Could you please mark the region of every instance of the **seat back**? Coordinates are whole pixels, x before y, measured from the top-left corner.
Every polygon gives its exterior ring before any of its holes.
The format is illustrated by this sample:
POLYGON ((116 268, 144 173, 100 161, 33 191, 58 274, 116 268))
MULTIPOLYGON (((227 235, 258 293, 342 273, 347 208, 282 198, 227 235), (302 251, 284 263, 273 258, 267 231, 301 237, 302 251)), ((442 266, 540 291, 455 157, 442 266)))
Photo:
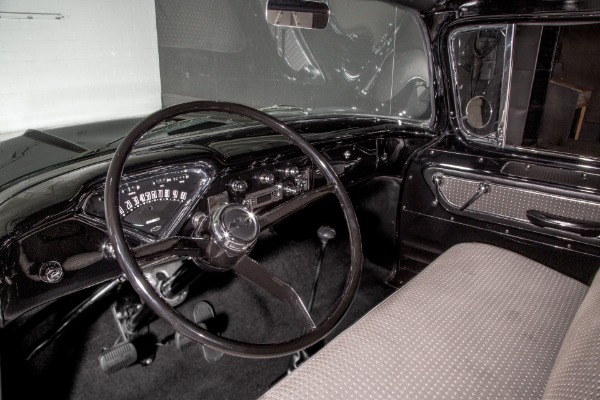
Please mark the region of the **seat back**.
POLYGON ((600 278, 598 273, 588 292, 576 314, 568 330, 554 365, 543 396, 543 400, 568 399, 600 399, 600 278))

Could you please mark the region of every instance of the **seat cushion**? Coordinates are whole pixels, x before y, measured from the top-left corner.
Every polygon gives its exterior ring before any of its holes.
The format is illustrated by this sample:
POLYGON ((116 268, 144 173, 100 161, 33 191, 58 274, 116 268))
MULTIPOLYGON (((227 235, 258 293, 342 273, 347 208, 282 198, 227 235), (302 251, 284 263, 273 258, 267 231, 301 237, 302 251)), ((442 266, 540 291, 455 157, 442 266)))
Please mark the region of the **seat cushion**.
POLYGON ((585 285, 513 252, 484 244, 464 243, 449 249, 409 283, 392 295, 266 394, 263 399, 394 399, 541 398, 563 339, 588 289, 585 285))

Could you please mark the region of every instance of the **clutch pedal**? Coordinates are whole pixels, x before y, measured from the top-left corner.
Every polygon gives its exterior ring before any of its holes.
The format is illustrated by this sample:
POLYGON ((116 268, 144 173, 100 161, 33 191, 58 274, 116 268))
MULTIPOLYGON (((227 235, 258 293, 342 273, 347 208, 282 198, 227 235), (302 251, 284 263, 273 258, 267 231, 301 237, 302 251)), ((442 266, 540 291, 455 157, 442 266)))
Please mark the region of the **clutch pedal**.
POLYGON ((135 362, 138 358, 136 347, 130 342, 125 342, 110 349, 103 351, 98 358, 101 369, 107 374, 111 374, 119 371, 129 366, 135 362))
MULTIPOLYGON (((202 301, 196 304, 194 308, 193 315, 194 322, 201 328, 205 330, 208 330, 207 326, 205 322, 215 318, 214 310, 209 303, 202 301)), ((179 332, 176 332, 175 337, 175 343, 178 350, 184 351, 192 347, 197 343, 179 332)), ((208 362, 215 362, 221 359, 223 355, 223 353, 201 344, 204 357, 208 362)))

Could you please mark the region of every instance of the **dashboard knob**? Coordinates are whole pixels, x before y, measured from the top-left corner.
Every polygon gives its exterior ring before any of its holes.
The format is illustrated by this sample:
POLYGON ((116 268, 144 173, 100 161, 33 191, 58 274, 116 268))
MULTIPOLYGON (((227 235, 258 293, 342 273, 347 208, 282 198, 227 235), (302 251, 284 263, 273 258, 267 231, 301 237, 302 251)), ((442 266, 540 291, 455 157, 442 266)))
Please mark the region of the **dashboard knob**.
POLYGON ((294 182, 297 187, 304 187, 305 183, 306 185, 306 180, 304 175, 302 174, 298 174, 294 176, 294 182))
POLYGON ((235 193, 242 193, 246 191, 248 187, 248 185, 246 181, 242 180, 234 180, 230 185, 231 190, 235 193))
POLYGON ((284 168, 282 172, 283 172, 284 177, 293 177, 299 174, 299 168, 296 166, 291 165, 293 166, 288 166, 284 168))
POLYGON ((290 196, 295 196, 301 193, 302 191, 302 189, 293 185, 289 184, 288 184, 284 186, 283 187, 283 191, 285 195, 290 196))
POLYGON ((274 183, 275 182, 275 178, 274 174, 270 172, 264 171, 265 172, 261 172, 257 178, 260 183, 264 185, 270 185, 274 183))

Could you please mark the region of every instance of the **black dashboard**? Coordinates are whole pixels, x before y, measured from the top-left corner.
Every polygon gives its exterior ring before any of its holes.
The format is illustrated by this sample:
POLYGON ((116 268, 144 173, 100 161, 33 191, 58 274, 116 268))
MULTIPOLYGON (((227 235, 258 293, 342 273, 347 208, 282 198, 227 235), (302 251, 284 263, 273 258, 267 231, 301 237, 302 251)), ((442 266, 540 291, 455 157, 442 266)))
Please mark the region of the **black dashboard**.
MULTIPOLYGON (((216 152, 215 148, 232 144, 215 140, 201 146, 193 142, 148 147, 134 153, 121 182, 119 209, 127 238, 132 247, 175 235, 192 235, 198 218, 211 212, 224 203, 244 204, 258 215, 286 201, 312 192, 325 185, 325 180, 309 159, 289 144, 281 145, 281 138, 270 133, 252 138, 253 146, 247 146, 245 152, 235 149, 236 157, 226 157, 226 151, 216 152)), ((0 244, 0 252, 5 263, 3 270, 6 295, 10 299, 5 302, 3 325, 33 307, 118 276, 122 273, 112 255, 104 220, 104 179, 110 155, 71 165, 66 171, 54 171, 31 182, 0 205, 0 209, 11 211, 1 215, 0 227, 10 232, 0 244)), ((421 133, 403 132, 382 125, 357 132, 327 132, 312 138, 312 142, 326 157, 346 187, 380 174, 398 173, 414 149, 428 142, 430 137, 421 133)))

